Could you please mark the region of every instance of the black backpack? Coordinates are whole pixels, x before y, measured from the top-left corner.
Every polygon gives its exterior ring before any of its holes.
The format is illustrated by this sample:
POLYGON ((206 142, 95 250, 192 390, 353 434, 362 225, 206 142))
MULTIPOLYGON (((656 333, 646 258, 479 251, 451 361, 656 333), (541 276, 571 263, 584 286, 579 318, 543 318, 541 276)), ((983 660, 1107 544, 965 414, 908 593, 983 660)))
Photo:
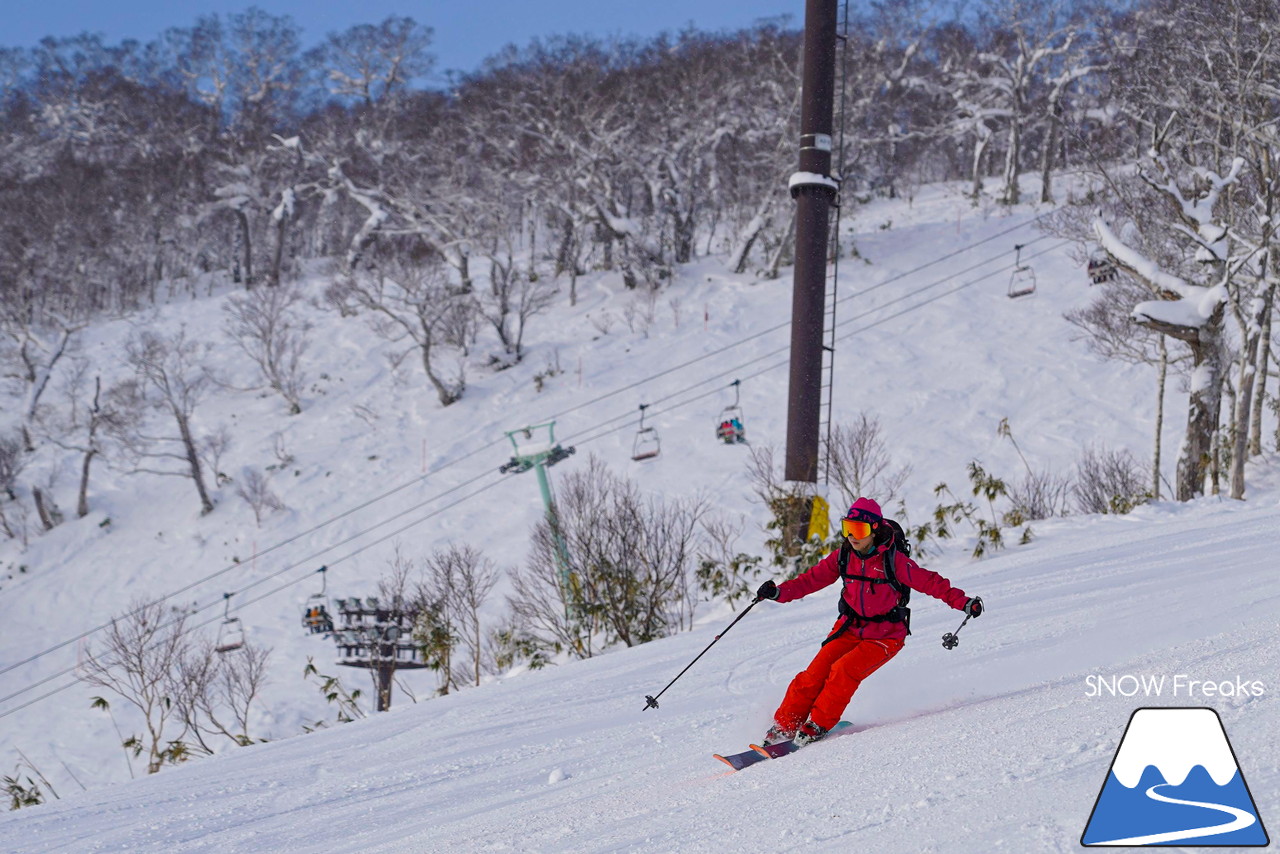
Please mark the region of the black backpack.
MULTIPOLYGON (((908 605, 912 589, 897 579, 894 563, 898 552, 909 558, 911 554, 911 546, 900 524, 890 519, 885 519, 889 548, 883 553, 885 573, 884 578, 855 575, 848 573, 848 562, 853 550, 847 539, 842 543, 838 553, 837 564, 842 584, 838 605, 839 613, 846 618, 844 624, 824 641, 824 645, 844 633, 846 629, 855 624, 862 625, 879 622, 900 622, 906 625, 908 636, 910 633, 910 609, 908 605), (843 597, 844 583, 849 580, 859 580, 874 584, 889 583, 898 594, 899 600, 897 605, 884 614, 870 617, 858 614, 843 597)), ((886 537, 884 533, 877 537, 877 545, 884 544, 886 537)))

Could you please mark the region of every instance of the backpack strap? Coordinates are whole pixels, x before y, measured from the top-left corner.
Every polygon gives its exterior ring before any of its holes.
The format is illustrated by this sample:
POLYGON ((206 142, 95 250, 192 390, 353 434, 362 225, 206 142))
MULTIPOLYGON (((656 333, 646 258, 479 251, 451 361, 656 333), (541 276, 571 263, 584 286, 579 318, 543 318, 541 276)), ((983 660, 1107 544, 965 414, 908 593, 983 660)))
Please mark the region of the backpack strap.
POLYGON ((908 636, 910 633, 910 610, 907 606, 910 595, 910 588, 897 579, 895 563, 897 551, 896 544, 891 540, 888 548, 883 552, 885 578, 849 574, 848 563, 852 550, 847 540, 841 545, 837 558, 837 564, 839 575, 842 580, 841 593, 838 603, 839 613, 846 618, 844 623, 823 641, 823 645, 839 637, 852 625, 863 625, 880 622, 900 622, 906 625, 908 636), (899 603, 886 613, 870 617, 860 614, 849 605, 843 595, 845 583, 851 580, 859 580, 874 584, 889 583, 899 595, 899 603))
POLYGON ((910 588, 898 580, 896 576, 896 559, 897 549, 896 544, 891 541, 888 548, 884 553, 884 566, 885 578, 860 575, 854 575, 848 572, 848 562, 852 550, 847 541, 840 546, 837 565, 840 578, 844 581, 853 580, 859 580, 874 584, 889 583, 901 596, 910 596, 910 588))

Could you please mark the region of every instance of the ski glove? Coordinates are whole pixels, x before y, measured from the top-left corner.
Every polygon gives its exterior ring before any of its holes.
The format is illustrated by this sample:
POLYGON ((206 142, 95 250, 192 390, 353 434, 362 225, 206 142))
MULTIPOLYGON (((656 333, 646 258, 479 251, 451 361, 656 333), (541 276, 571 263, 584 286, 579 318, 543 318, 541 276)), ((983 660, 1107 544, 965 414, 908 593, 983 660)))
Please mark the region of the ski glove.
POLYGON ((763 583, 758 589, 757 594, 757 599, 777 599, 779 592, 776 583, 771 579, 763 583))
POLYGON ((983 604, 980 597, 973 597, 968 600, 964 607, 964 613, 969 616, 975 618, 979 617, 983 612, 983 604))

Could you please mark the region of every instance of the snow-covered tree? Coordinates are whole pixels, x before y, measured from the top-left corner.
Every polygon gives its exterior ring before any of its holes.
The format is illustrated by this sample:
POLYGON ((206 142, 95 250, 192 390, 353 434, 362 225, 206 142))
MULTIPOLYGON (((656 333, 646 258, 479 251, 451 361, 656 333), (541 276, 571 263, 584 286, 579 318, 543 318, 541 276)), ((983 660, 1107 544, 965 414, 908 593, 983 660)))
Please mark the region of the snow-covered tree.
POLYGON ((212 109, 211 139, 229 127, 239 134, 260 135, 276 130, 280 123, 292 118, 299 94, 303 73, 300 61, 299 28, 289 16, 275 16, 255 7, 223 17, 217 14, 200 17, 193 27, 168 29, 161 38, 169 61, 191 97, 212 109))
POLYGON ((208 347, 187 338, 185 329, 171 336, 145 329, 132 337, 126 347, 128 363, 136 372, 136 380, 122 384, 114 389, 112 405, 122 415, 108 425, 111 435, 120 445, 135 472, 182 477, 191 480, 198 494, 202 515, 212 512, 214 506, 205 482, 205 469, 201 453, 202 438, 197 431, 194 420, 196 409, 209 393, 213 381, 205 363, 208 347), (146 417, 149 412, 158 412, 171 419, 171 427, 155 431, 146 417))
POLYGON ((464 654, 463 659, 452 663, 447 683, 479 685, 484 671, 485 634, 480 613, 498 580, 498 568, 477 549, 471 546, 455 544, 434 552, 426 559, 423 592, 427 598, 435 600, 437 614, 448 627, 447 632, 464 654))
POLYGON ((21 306, 0 306, 0 335, 8 339, 8 346, 0 348, 0 376, 17 381, 22 389, 22 403, 19 426, 26 449, 33 452, 32 425, 41 401, 60 362, 73 353, 77 334, 85 328, 87 321, 73 322, 53 312, 46 312, 45 317, 37 319, 30 306, 25 312, 21 306))
POLYGON ((100 375, 94 375, 90 386, 91 363, 85 358, 76 359, 73 367, 63 373, 61 404, 47 407, 40 417, 41 430, 44 437, 60 448, 80 454, 80 473, 76 516, 82 518, 89 514, 89 485, 94 461, 106 453, 108 446, 106 439, 107 427, 119 416, 110 406, 112 396, 109 390, 104 396, 100 375))
POLYGON ((369 108, 387 99, 394 99, 431 72, 436 58, 429 52, 433 34, 431 28, 419 25, 412 18, 390 16, 378 24, 357 24, 340 33, 330 33, 321 45, 309 52, 307 59, 322 77, 329 93, 338 99, 355 101, 369 108))
POLYGON ((409 342, 409 352, 416 352, 442 406, 451 405, 460 399, 465 389, 465 373, 461 365, 452 379, 442 376, 439 367, 440 352, 447 348, 446 329, 451 313, 466 296, 450 289, 447 277, 439 262, 424 261, 420 263, 391 258, 376 271, 358 271, 345 277, 331 288, 329 296, 336 304, 353 307, 366 313, 374 330, 393 343, 409 342))
POLYGON ((282 287, 257 288, 245 295, 230 297, 224 307, 226 317, 224 329, 236 344, 256 365, 265 385, 280 395, 289 406, 289 414, 301 413, 301 396, 307 380, 302 358, 309 345, 307 324, 298 318, 297 306, 302 297, 298 291, 282 287))
POLYGON ((1219 488, 1220 471, 1214 442, 1226 380, 1226 359, 1233 346, 1240 353, 1225 446, 1230 452, 1230 494, 1243 499, 1248 439, 1260 395, 1255 387, 1266 348, 1261 343, 1276 292, 1274 220, 1279 185, 1274 164, 1280 149, 1274 127, 1272 74, 1279 60, 1263 25, 1272 11, 1270 4, 1253 0, 1233 0, 1227 3, 1154 3, 1146 13, 1143 61, 1130 72, 1124 109, 1149 135, 1149 146, 1136 171, 1147 202, 1099 216, 1095 228, 1100 243, 1122 269, 1147 285, 1154 298, 1133 307, 1135 321, 1188 343, 1193 359, 1187 436, 1180 452, 1176 493, 1181 500, 1219 488), (1227 340, 1226 317, 1235 319, 1237 339, 1227 340))

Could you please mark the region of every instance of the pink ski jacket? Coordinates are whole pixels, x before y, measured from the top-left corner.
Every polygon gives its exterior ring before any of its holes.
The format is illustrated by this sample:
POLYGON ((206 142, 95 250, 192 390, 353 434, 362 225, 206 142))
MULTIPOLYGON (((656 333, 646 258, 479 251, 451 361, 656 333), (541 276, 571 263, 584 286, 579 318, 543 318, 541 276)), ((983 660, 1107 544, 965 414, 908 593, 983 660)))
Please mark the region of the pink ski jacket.
MULTIPOLYGON (((957 610, 963 610, 969 597, 944 577, 919 565, 896 549, 894 567, 897 580, 915 590, 938 599, 957 610)), ((898 604, 899 595, 891 584, 870 582, 852 578, 844 581, 842 597, 855 612, 866 617, 873 617, 887 613, 898 604)), ((777 601, 783 603, 799 599, 829 586, 840 579, 837 550, 832 552, 804 573, 779 585, 777 601)), ((890 547, 886 544, 877 546, 873 554, 864 559, 851 549, 845 575, 885 579, 884 554, 890 547)), ((867 639, 906 638, 907 626, 900 622, 864 622, 854 619, 845 631, 867 639)), ((832 628, 832 633, 841 630, 848 617, 841 615, 832 628)))

